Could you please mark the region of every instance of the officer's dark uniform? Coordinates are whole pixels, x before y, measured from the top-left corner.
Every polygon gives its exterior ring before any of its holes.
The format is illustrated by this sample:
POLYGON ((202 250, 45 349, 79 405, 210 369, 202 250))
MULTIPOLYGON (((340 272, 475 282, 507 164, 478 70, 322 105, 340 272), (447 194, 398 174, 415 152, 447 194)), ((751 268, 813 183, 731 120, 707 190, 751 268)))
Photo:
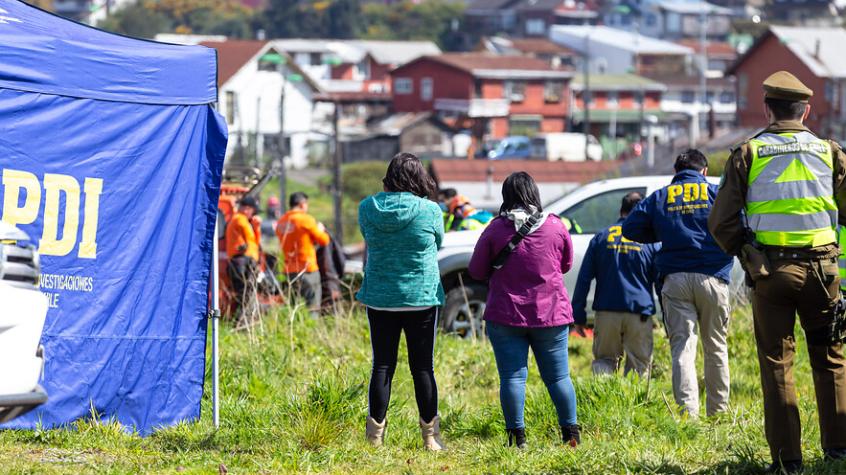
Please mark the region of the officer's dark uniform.
MULTIPOLYGON (((846 445, 846 367, 841 344, 831 344, 829 330, 838 293, 838 248, 834 231, 838 222, 846 224, 846 179, 846 156, 836 143, 818 139, 799 121, 777 121, 733 150, 709 219, 709 229, 720 246, 729 254, 740 255, 741 249, 753 236, 769 260, 769 276, 759 278, 753 285, 753 312, 764 399, 766 435, 774 462, 801 464, 800 423, 793 374, 795 316, 797 312, 806 335, 815 385, 823 449, 835 457, 846 445)), ((806 103, 813 92, 787 72, 782 71, 769 77, 763 84, 767 98, 806 103)))

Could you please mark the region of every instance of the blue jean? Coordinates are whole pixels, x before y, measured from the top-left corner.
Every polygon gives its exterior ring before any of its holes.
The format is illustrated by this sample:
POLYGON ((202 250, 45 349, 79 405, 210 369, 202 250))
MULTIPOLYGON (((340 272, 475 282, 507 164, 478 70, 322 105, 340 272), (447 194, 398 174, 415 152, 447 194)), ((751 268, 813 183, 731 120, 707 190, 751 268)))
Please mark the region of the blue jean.
POLYGON ((528 350, 531 346, 541 377, 546 386, 557 412, 559 425, 563 426, 577 424, 575 392, 570 375, 568 357, 568 341, 569 325, 543 328, 532 328, 514 327, 488 322, 487 327, 488 336, 493 348, 500 378, 500 399, 507 429, 525 428, 524 409, 528 371, 528 350))

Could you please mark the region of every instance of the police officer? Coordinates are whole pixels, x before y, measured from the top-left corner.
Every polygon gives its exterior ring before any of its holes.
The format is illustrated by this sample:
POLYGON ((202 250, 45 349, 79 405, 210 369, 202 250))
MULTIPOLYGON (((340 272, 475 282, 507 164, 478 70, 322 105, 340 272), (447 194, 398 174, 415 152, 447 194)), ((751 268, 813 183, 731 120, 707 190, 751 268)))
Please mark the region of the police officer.
POLYGON ((653 346, 653 327, 652 316, 655 312, 653 289, 656 276, 654 258, 658 245, 633 242, 622 237, 621 224, 631 211, 644 197, 638 192, 632 192, 625 195, 622 200, 619 220, 591 239, 580 268, 572 302, 574 320, 578 331, 583 334, 586 321, 586 301, 592 280, 597 280, 592 309, 596 311, 594 327, 593 357, 593 374, 612 374, 616 372, 625 353, 625 374, 634 371, 641 376, 647 376, 651 365, 653 346))
POLYGON ((729 397, 729 369, 727 343, 727 332, 730 312, 728 286, 733 259, 717 246, 707 228, 707 219, 718 187, 710 185, 705 178, 708 163, 706 158, 699 150, 690 149, 679 155, 674 166, 676 173, 669 185, 655 192, 637 205, 622 224, 622 235, 628 239, 643 243, 662 242, 656 258, 656 266, 661 279, 663 310, 671 345, 673 390, 676 403, 693 419, 699 416, 699 388, 695 362, 699 335, 702 339, 706 396, 706 414, 710 416, 727 410, 729 397))
POLYGON ((807 340, 817 399, 822 445, 827 458, 846 458, 846 368, 841 345, 832 343, 830 330, 839 284, 838 268, 837 223, 846 223, 846 156, 835 142, 819 139, 802 124, 810 112, 808 101, 813 92, 790 73, 781 70, 763 81, 765 112, 770 126, 732 151, 709 222, 709 227, 718 244, 728 253, 741 256, 747 272, 754 277, 752 300, 755 331, 764 399, 765 430, 773 462, 770 472, 799 472, 802 467, 800 420, 792 370, 795 348, 794 325, 797 312, 807 340))

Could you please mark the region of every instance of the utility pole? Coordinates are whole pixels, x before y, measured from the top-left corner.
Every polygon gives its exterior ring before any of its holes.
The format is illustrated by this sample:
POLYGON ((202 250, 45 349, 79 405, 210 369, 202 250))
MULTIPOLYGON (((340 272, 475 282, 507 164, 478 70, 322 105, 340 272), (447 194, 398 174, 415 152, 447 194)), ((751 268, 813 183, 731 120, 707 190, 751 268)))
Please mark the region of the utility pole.
MULTIPOLYGON (((707 69, 707 33, 708 11, 710 7, 704 4, 700 16, 700 92, 701 102, 703 109, 707 109, 709 105, 707 101, 707 79, 706 75, 707 69)), ((700 112, 697 107, 697 119, 695 122, 696 128, 701 128, 700 112)), ((695 130, 695 137, 700 137, 699 130, 695 130)), ((692 142, 691 146, 697 145, 692 142)))
POLYGON ((590 106, 592 101, 590 85, 590 44, 591 26, 586 24, 587 32, 585 39, 586 43, 585 47, 584 68, 585 81, 583 94, 584 112, 584 121, 583 125, 585 145, 585 161, 589 161, 589 138, 591 121, 590 123, 590 106))
POLYGON ((279 69, 282 80, 282 85, 280 97, 279 114, 279 132, 278 139, 279 161, 280 166, 278 178, 279 178, 279 201, 281 214, 286 211, 287 195, 287 173, 285 163, 285 157, 287 150, 284 130, 285 102, 287 81, 285 74, 285 62, 279 64, 279 69))
POLYGON ((342 199, 341 167, 342 165, 343 152, 341 146, 339 129, 340 111, 341 105, 337 98, 334 103, 333 122, 334 147, 332 195, 333 197, 335 240, 342 246, 344 241, 343 232, 342 199))

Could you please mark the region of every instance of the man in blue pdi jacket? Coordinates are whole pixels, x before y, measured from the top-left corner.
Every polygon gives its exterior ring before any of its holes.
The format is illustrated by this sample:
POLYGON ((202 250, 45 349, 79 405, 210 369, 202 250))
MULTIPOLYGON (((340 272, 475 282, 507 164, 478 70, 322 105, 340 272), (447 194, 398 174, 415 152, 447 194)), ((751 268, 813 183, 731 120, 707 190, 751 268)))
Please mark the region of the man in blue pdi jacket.
POLYGON ((707 227, 707 220, 717 192, 717 187, 706 182, 707 159, 700 151, 691 149, 679 155, 674 166, 676 173, 671 184, 657 191, 638 204, 623 223, 621 232, 626 238, 643 243, 661 242, 663 247, 657 252, 656 263, 660 278, 663 282, 661 295, 666 325, 670 339, 672 358, 673 389, 676 402, 693 418, 699 417, 699 392, 695 362, 697 347, 697 325, 702 336, 706 393, 706 414, 710 416, 727 410, 729 395, 729 372, 727 342, 727 332, 730 312, 728 283, 733 260, 718 247, 707 227))
POLYGON ((653 289, 655 281, 655 254, 661 246, 657 244, 639 244, 623 237, 621 226, 623 221, 643 197, 639 192, 633 192, 626 195, 622 200, 619 220, 591 240, 580 269, 573 299, 573 312, 578 331, 582 332, 586 321, 586 300, 592 280, 596 279, 596 289, 593 304, 596 315, 594 327, 593 360, 592 368, 594 374, 612 374, 616 372, 625 353, 626 359, 624 375, 633 370, 641 376, 648 376, 653 350, 653 327, 652 316, 655 312, 653 289))

